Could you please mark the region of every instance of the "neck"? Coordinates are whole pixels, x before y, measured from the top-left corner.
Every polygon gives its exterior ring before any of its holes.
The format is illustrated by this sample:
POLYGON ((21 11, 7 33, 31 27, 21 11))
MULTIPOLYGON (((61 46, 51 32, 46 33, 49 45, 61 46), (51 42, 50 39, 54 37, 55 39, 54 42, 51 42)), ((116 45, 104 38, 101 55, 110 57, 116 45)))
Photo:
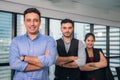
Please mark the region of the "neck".
POLYGON ((87 51, 92 51, 94 49, 92 48, 87 48, 86 47, 87 51))
POLYGON ((29 38, 32 40, 36 38, 38 34, 39 33, 34 34, 30 34, 28 33, 29 38))
POLYGON ((67 37, 63 36, 63 40, 66 42, 70 42, 72 38, 73 37, 67 37))
POLYGON ((88 53, 89 58, 90 57, 91 57, 95 56, 93 54, 93 48, 86 48, 88 53))

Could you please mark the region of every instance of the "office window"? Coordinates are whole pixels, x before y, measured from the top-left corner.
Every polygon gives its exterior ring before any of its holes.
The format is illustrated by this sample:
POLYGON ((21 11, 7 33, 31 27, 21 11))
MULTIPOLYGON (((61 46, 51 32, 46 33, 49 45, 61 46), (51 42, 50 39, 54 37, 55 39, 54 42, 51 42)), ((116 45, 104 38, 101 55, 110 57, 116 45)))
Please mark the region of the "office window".
MULTIPOLYGON (((108 41, 109 39, 109 43, 106 43, 106 35, 107 31, 106 30, 106 26, 98 25, 94 25, 94 33, 96 37, 95 46, 95 48, 102 48, 103 51, 106 56, 107 54, 108 60, 109 58, 109 63, 111 70, 113 74, 114 75, 116 75, 115 67, 118 66, 120 66, 119 62, 120 64, 120 58, 118 57, 116 57, 120 54, 119 51, 120 53, 119 47, 120 49, 119 45, 120 47, 119 41, 120 43, 120 28, 110 27, 109 34, 110 35, 108 41), (106 53, 106 45, 108 44, 111 46, 107 46, 109 49, 109 53, 110 54, 106 53)), ((115 77, 114 78, 116 79, 114 80, 119 80, 115 77)))
MULTIPOLYGON (((26 33, 26 28, 25 28, 23 15, 18 14, 17 17, 17 36, 21 35, 26 33)), ((45 18, 41 18, 41 24, 39 30, 41 34, 45 34, 45 18)))
POLYGON ((98 48, 102 48, 103 51, 106 56, 106 26, 100 25, 94 25, 94 33, 96 38, 95 42, 95 46, 93 47, 98 48))
POLYGON ((26 29, 24 23, 24 19, 23 15, 18 14, 17 17, 17 36, 23 34, 27 33, 26 32, 26 29))
POLYGON ((116 67, 120 66, 120 28, 118 27, 110 27, 110 51, 109 49, 110 55, 110 63, 111 69, 114 75, 116 75, 116 72, 115 67, 116 67))
POLYGON ((11 80, 11 71, 9 66, 0 66, 0 80, 11 80))
POLYGON ((120 28, 116 27, 110 27, 110 56, 120 56, 120 28))
POLYGON ((45 18, 41 18, 41 24, 39 30, 41 34, 45 34, 45 26, 46 22, 45 24, 45 18))
MULTIPOLYGON (((60 25, 61 21, 61 20, 50 19, 50 20, 49 24, 50 22, 49 26, 50 24, 49 31, 50 32, 49 35, 51 36, 56 40, 60 38, 61 36, 62 38, 61 29, 60 31, 61 23, 60 25)), ((50 80, 54 80, 54 77, 55 65, 52 65, 49 70, 50 70, 50 75, 49 73, 50 80)))
POLYGON ((90 24, 81 23, 75 22, 74 25, 74 37, 80 40, 84 41, 85 34, 89 32, 90 32, 90 24))
POLYGON ((9 47, 11 42, 12 36, 12 14, 11 13, 1 12, 0 13, 0 65, 1 63, 0 70, 0 80, 11 80, 11 71, 9 67, 9 65, 2 66, 3 64, 8 63, 10 62, 8 62, 9 56, 9 47))
POLYGON ((61 37, 62 36, 60 28, 61 26, 61 20, 50 19, 50 25, 49 23, 50 27, 49 30, 50 28, 49 32, 50 36, 52 36, 55 40, 61 37))

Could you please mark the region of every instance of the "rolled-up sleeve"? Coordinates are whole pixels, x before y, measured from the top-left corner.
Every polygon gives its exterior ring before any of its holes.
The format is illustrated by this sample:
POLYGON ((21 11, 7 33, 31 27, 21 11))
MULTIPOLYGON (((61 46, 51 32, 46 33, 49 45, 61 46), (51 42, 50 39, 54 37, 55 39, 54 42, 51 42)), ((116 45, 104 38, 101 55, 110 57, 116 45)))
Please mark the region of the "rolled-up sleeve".
POLYGON ((50 50, 48 51, 50 52, 48 56, 42 55, 44 56, 38 56, 39 60, 42 64, 45 68, 46 67, 50 66, 55 63, 56 59, 56 49, 55 40, 54 39, 50 37, 48 40, 46 48, 46 50, 50 50))
POLYGON ((13 40, 10 47, 9 54, 9 60, 10 68, 16 70, 20 71, 24 71, 26 67, 28 64, 29 63, 24 62, 19 59, 20 56, 19 51, 17 44, 17 40, 15 39, 13 39, 13 40))
POLYGON ((78 50, 78 59, 74 61, 76 62, 78 66, 82 66, 85 65, 86 61, 86 60, 85 47, 82 41, 79 41, 78 50))

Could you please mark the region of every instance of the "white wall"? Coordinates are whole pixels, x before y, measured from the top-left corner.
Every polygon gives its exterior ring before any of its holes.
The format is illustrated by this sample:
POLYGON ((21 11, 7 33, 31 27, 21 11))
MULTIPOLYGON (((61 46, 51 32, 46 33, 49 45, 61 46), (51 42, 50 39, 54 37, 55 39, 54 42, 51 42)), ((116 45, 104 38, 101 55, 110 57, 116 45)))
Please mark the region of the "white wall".
MULTIPOLYGON (((0 1, 0 10, 2 10, 14 12, 23 13, 24 10, 29 7, 36 7, 41 11, 42 15, 42 16, 46 17, 55 18, 63 19, 65 18, 69 18, 76 21, 83 22, 93 23, 97 24, 101 24, 111 26, 115 26, 120 27, 120 14, 116 12, 104 10, 90 7, 82 5, 70 5, 74 7, 67 8, 69 7, 65 8, 64 6, 62 7, 61 8, 51 4, 52 3, 43 2, 39 3, 35 2, 35 0, 18 0, 18 1, 16 0, 16 3, 15 0, 9 0, 7 1, 0 1), (14 1, 15 2, 8 2, 10 1, 14 1), (19 1, 19 5, 18 3, 19 1)), ((37 1, 39 0, 36 0, 37 1)))

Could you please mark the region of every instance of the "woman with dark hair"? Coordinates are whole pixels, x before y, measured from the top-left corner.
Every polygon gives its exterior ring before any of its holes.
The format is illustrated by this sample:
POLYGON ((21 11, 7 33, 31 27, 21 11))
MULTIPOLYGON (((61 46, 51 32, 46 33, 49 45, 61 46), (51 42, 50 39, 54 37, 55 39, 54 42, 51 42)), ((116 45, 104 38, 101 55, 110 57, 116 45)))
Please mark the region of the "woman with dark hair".
POLYGON ((82 72, 82 77, 83 79, 81 80, 106 80, 105 76, 104 67, 108 66, 107 65, 107 61, 102 51, 102 49, 94 48, 95 37, 93 33, 87 33, 85 37, 85 41, 84 39, 86 46, 85 50, 86 52, 86 65, 85 65, 81 67, 80 68, 82 72))

